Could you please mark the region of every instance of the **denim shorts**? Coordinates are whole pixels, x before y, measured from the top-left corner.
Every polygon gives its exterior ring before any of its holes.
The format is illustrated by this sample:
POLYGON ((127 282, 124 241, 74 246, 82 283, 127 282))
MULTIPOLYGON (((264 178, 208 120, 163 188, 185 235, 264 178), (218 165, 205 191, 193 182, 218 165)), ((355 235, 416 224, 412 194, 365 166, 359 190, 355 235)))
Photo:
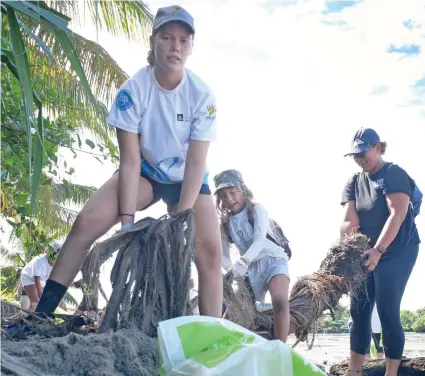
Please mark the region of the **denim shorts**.
POLYGON ((264 303, 265 297, 268 291, 268 285, 272 278, 278 275, 286 275, 289 279, 289 275, 288 260, 285 258, 278 258, 269 256, 265 256, 259 260, 251 263, 248 269, 248 275, 250 282, 256 301, 259 301, 260 303, 264 303))

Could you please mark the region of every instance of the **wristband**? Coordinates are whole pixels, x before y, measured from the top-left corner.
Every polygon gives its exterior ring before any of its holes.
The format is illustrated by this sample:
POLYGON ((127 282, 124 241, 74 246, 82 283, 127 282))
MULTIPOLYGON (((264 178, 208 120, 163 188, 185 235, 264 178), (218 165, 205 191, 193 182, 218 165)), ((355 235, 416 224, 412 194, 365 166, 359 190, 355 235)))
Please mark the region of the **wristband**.
POLYGON ((383 255, 386 251, 386 248, 384 246, 380 245, 378 245, 375 249, 383 255))
POLYGON ((124 230, 126 230, 132 227, 134 225, 130 223, 125 223, 124 225, 123 223, 121 229, 124 230))
POLYGON ((119 214, 119 216, 129 216, 134 218, 136 216, 133 214, 128 214, 122 213, 124 214, 119 214))

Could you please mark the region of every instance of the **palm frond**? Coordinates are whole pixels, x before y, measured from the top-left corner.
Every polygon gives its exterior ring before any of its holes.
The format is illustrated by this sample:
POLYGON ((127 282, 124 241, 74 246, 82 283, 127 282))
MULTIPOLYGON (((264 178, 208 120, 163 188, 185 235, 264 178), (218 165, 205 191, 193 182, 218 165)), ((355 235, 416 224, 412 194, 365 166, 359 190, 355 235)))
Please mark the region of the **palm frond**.
POLYGON ((114 35, 123 35, 132 40, 144 41, 146 44, 152 28, 153 17, 147 5, 143 2, 138 0, 128 1, 99 1, 93 0, 81 2, 73 1, 63 1, 49 0, 47 2, 49 6, 69 16, 77 23, 82 26, 85 20, 81 16, 86 14, 86 6, 94 24, 98 26, 99 30, 105 30, 114 35))
POLYGON ((71 304, 75 306, 78 306, 78 303, 74 297, 67 291, 64 296, 63 299, 66 303, 71 304))
MULTIPOLYGON (((102 46, 95 42, 87 39, 77 33, 73 33, 72 40, 75 50, 80 60, 87 77, 90 85, 98 100, 109 105, 111 104, 116 92, 129 77, 106 50, 102 46)), ((37 24, 33 21, 28 19, 24 21, 29 24, 34 34, 44 42, 51 50, 53 55, 59 66, 66 69, 68 60, 56 38, 51 30, 37 24)), ((29 35, 25 37, 28 45, 32 46, 32 51, 37 61, 38 59, 47 57, 45 52, 29 35)))
POLYGON ((79 35, 74 32, 73 39, 74 46, 81 60, 90 84, 96 97, 104 103, 109 106, 112 102, 118 90, 128 78, 128 74, 121 69, 117 63, 102 46, 79 35))
POLYGON ((64 204, 75 204, 84 205, 89 200, 96 190, 96 188, 82 185, 74 184, 68 181, 64 181, 60 183, 52 183, 51 190, 52 188, 52 197, 54 202, 64 204))

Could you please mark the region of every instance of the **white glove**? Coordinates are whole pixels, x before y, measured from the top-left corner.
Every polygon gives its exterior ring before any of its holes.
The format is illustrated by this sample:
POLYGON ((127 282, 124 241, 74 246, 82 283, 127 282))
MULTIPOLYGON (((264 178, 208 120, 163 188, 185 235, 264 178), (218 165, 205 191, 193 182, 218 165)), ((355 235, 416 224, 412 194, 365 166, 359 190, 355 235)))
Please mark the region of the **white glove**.
POLYGON ((240 258, 238 261, 233 264, 233 273, 235 278, 241 278, 245 276, 247 272, 249 265, 245 259, 240 258))

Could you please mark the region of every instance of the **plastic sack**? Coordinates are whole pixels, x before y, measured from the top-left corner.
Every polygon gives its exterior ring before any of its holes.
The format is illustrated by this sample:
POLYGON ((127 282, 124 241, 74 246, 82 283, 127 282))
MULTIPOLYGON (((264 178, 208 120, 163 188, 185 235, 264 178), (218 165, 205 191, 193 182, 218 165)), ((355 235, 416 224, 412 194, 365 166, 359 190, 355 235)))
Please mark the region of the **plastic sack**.
POLYGON ((231 376, 238 375, 261 376, 277 375, 294 376, 321 376, 326 375, 317 366, 311 363, 280 341, 269 341, 258 335, 230 321, 206 316, 184 316, 159 323, 158 332, 159 351, 161 358, 160 376, 231 376))

